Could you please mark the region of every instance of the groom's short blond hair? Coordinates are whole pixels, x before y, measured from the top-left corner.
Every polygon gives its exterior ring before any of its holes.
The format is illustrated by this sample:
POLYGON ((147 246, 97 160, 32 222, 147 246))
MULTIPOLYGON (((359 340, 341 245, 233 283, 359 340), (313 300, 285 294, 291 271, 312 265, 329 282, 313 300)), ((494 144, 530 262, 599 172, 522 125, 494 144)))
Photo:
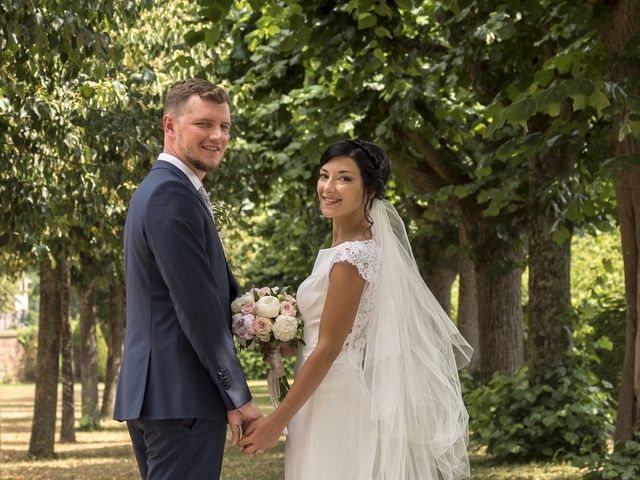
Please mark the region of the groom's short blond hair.
POLYGON ((179 113, 180 108, 188 101, 190 97, 197 94, 200 98, 212 101, 218 104, 229 103, 229 98, 224 89, 206 80, 196 78, 176 82, 170 88, 165 97, 163 113, 179 113))

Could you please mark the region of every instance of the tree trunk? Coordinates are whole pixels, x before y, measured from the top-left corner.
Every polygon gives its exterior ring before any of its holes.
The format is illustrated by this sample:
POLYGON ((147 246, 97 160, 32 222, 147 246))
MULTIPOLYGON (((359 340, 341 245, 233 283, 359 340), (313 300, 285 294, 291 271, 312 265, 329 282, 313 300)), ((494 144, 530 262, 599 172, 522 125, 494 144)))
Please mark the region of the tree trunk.
POLYGON ((110 287, 110 311, 107 337, 108 353, 106 371, 105 384, 101 409, 101 417, 106 418, 112 415, 116 387, 122 359, 125 321, 125 303, 124 288, 121 276, 116 276, 110 287))
MULTIPOLYGON (((640 168, 626 163, 616 186, 616 194, 622 243, 625 279, 626 321, 626 331, 625 354, 621 384, 618 401, 618 408, 615 433, 615 442, 624 442, 632 439, 634 434, 640 431, 640 228, 640 168)), ((637 79, 640 75, 640 66, 637 59, 622 61, 620 57, 624 55, 628 45, 640 32, 640 3, 636 0, 622 0, 613 3, 607 15, 602 16, 598 27, 605 46, 613 61, 610 75, 611 81, 627 89, 627 95, 638 95, 637 79)), ((627 135, 623 141, 619 141, 619 132, 624 115, 623 111, 614 118, 613 156, 640 155, 640 142, 631 135, 627 135)))
POLYGON ((496 371, 507 376, 513 376, 523 365, 523 316, 521 302, 521 287, 523 252, 520 246, 497 240, 489 243, 486 238, 475 248, 484 253, 476 264, 476 275, 478 298, 479 343, 482 354, 480 368, 480 381, 486 383, 496 371))
MULTIPOLYGON (((469 367, 470 371, 475 374, 479 371, 481 360, 481 352, 479 342, 478 309, 477 284, 476 279, 475 265, 470 256, 465 256, 460 258, 459 265, 459 273, 460 277, 459 284, 458 307, 458 313, 457 326, 463 336, 474 350, 469 367)), ((469 243, 464 227, 460 226, 460 244, 467 247, 469 243)))
POLYGON ((60 334, 60 317, 61 308, 58 284, 60 261, 54 270, 49 258, 41 260, 40 267, 40 306, 38 336, 37 363, 34 409, 29 449, 29 453, 37 458, 54 457, 54 448, 58 377, 59 373, 60 334))
MULTIPOLYGON (((446 247, 457 242, 457 230, 448 225, 440 223, 433 228, 438 234, 417 236, 412 242, 412 249, 420 271, 425 282, 448 316, 451 312, 451 288, 457 274, 457 265, 453 258, 446 258, 445 251, 446 247)), ((418 224, 425 222, 425 208, 406 197, 402 203, 413 220, 418 224)), ((435 207, 432 205, 426 209, 435 207)))
POLYGON ((69 309, 69 288, 70 278, 69 265, 66 259, 60 261, 61 267, 61 277, 59 282, 61 302, 61 313, 60 317, 61 325, 60 329, 61 345, 61 357, 62 361, 61 370, 62 394, 62 415, 60 437, 60 442, 76 442, 75 424, 74 388, 73 365, 73 347, 69 309))
POLYGON ((95 282, 90 273, 92 268, 83 261, 82 270, 83 281, 78 289, 79 311, 80 323, 79 327, 80 333, 80 346, 81 368, 80 367, 82 410, 82 427, 89 430, 99 428, 100 418, 98 407, 98 370, 95 302, 95 293, 96 287, 95 282))
POLYGON ((557 216, 554 210, 554 202, 559 209, 564 209, 567 202, 566 195, 559 194, 550 195, 554 182, 565 175, 571 167, 572 159, 569 153, 561 148, 556 155, 550 154, 543 156, 532 156, 529 160, 529 191, 528 226, 529 250, 528 356, 529 378, 531 384, 536 385, 544 382, 545 373, 559 363, 571 345, 571 336, 569 310, 570 306, 570 237, 559 244, 552 239, 552 229, 557 216))
MULTIPOLYGON (((640 167, 632 167, 623 176, 618 183, 616 189, 622 244, 625 279, 626 320, 625 353, 621 385, 618 400, 618 409, 615 433, 615 442, 624 442, 633 439, 633 432, 640 430, 640 291, 639 287, 640 265, 640 167)), ((640 153, 640 149, 636 143, 637 152, 640 153)))
POLYGON ((424 277, 426 284, 447 314, 451 315, 451 289, 457 273, 455 267, 456 266, 451 258, 445 258, 444 253, 440 255, 432 256, 430 263, 430 268, 425 272, 424 277))

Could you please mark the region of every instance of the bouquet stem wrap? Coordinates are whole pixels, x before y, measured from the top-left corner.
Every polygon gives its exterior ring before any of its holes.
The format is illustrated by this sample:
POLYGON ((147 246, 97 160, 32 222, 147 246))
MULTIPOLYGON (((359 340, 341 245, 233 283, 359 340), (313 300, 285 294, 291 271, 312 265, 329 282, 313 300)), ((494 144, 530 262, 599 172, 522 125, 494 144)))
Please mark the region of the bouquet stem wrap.
POLYGON ((290 389, 284 368, 282 356, 278 348, 274 348, 269 352, 268 359, 270 369, 268 373, 267 382, 271 402, 274 408, 276 408, 286 395, 290 389))

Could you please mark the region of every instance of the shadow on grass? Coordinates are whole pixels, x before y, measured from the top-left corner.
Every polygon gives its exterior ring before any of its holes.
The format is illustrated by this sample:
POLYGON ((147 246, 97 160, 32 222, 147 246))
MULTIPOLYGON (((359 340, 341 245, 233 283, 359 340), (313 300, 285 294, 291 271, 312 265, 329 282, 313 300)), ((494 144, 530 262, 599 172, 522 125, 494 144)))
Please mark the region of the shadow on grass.
MULTIPOLYGON (((139 479, 135 461, 125 424, 108 419, 103 420, 101 430, 92 432, 77 432, 78 443, 56 443, 57 458, 46 460, 34 460, 27 453, 31 428, 32 401, 34 390, 30 385, 3 386, 1 412, 0 445, 2 460, 2 480, 64 480, 69 479, 112 480, 139 479)), ((580 470, 565 464, 504 464, 496 462, 482 451, 475 452, 470 456, 473 480, 580 480, 580 470)), ((221 480, 282 480, 284 472, 284 442, 280 441, 276 448, 259 456, 248 457, 242 454, 228 443, 225 452, 221 480)), ((255 401, 265 414, 272 411, 265 382, 253 381, 250 385, 255 401)), ((79 397, 76 406, 76 415, 80 410, 79 397)), ((56 441, 59 430, 59 421, 56 431, 56 441)))

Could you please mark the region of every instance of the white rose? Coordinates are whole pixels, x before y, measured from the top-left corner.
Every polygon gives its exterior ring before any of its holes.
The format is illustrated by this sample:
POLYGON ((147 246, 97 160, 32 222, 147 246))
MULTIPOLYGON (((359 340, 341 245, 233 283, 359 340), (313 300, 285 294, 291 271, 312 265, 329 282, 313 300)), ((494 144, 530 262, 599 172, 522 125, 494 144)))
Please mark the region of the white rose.
POLYGON ((298 324, 297 319, 294 317, 283 315, 279 315, 275 320, 272 329, 273 334, 274 332, 274 337, 278 340, 285 342, 292 340, 296 337, 297 330, 298 324))
POLYGON ((234 300, 231 304, 231 311, 234 313, 240 313, 243 306, 254 301, 253 293, 248 292, 234 300))
POLYGON ((271 318, 275 318, 279 314, 280 310, 280 304, 279 300, 275 297, 267 295, 259 298, 256 304, 256 316, 263 317, 271 318))

